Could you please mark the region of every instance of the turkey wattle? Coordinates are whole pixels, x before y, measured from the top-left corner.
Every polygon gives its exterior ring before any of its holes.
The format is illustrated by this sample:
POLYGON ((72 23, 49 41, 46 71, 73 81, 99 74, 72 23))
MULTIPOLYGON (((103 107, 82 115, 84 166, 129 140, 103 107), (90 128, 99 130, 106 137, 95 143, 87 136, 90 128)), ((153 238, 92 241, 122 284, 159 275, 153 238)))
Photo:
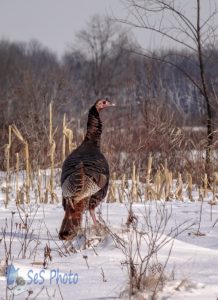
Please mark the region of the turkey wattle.
POLYGON ((96 101, 89 111, 86 136, 80 146, 71 153, 66 159, 63 164, 61 177, 61 181, 63 200, 63 206, 65 211, 65 215, 61 227, 59 234, 60 239, 68 240, 73 238, 76 235, 81 224, 83 211, 88 207, 93 221, 96 226, 97 222, 94 211, 95 207, 101 202, 106 195, 109 181, 109 167, 106 159, 100 149, 100 142, 102 130, 102 124, 99 113, 102 109, 113 106, 115 105, 108 99, 101 99, 96 101))

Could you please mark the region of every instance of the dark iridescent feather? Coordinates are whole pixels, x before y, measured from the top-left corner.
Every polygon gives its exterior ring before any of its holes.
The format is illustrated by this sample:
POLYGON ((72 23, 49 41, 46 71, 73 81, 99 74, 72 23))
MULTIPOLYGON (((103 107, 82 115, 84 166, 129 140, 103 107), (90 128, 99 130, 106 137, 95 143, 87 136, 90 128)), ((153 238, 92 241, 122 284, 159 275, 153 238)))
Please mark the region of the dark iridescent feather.
POLYGON ((109 167, 106 159, 100 150, 100 141, 102 129, 102 124, 97 110, 94 105, 89 112, 87 127, 87 132, 84 140, 81 145, 70 154, 65 160, 62 168, 61 183, 63 194, 63 205, 66 212, 59 235, 61 239, 66 232, 70 232, 75 224, 78 224, 85 206, 86 202, 89 208, 93 209, 103 200, 107 193, 109 181, 109 167), (84 204, 79 205, 79 201, 84 204))

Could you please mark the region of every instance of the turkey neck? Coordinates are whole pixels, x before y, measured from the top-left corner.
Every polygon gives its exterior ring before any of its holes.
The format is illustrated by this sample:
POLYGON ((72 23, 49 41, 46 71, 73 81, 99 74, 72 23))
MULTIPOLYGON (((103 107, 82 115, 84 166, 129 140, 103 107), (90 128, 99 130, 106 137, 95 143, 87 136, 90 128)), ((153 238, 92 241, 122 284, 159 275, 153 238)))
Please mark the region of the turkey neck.
POLYGON ((88 142, 93 144, 100 148, 100 142, 102 130, 102 123, 98 112, 95 106, 92 106, 90 110, 89 111, 87 126, 87 132, 85 137, 84 142, 88 142))

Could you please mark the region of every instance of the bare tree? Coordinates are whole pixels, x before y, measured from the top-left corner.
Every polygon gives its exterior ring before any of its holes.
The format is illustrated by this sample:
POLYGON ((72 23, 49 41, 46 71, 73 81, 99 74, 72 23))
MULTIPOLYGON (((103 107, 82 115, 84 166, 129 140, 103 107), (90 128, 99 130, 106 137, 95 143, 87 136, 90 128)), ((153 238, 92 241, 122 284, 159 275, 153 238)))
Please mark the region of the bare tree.
POLYGON ((130 40, 128 36, 119 26, 114 24, 114 23, 111 19, 95 15, 87 25, 87 28, 81 31, 77 35, 78 45, 81 52, 85 54, 89 62, 88 74, 87 83, 89 83, 94 93, 94 96, 97 97, 103 94, 110 94, 111 90, 115 83, 115 78, 120 74, 121 70, 121 62, 123 58, 127 52, 123 50, 130 47, 130 40))
POLYGON ((128 6, 128 18, 118 20, 135 28, 141 28, 161 37, 161 39, 166 41, 172 45, 172 47, 177 45, 187 50, 186 54, 182 53, 184 60, 189 60, 189 56, 194 54, 197 58, 195 62, 198 70, 197 76, 193 76, 191 72, 188 71, 171 58, 169 50, 166 56, 152 56, 147 53, 138 53, 148 57, 161 61, 175 67, 181 71, 198 90, 202 96, 205 102, 207 121, 206 119, 207 133, 206 155, 205 170, 209 175, 211 172, 211 152, 213 145, 213 141, 214 137, 212 119, 212 99, 213 95, 209 90, 209 80, 205 71, 207 62, 209 58, 206 55, 204 50, 209 44, 213 44, 215 40, 215 35, 217 27, 215 21, 218 11, 215 1, 209 1, 208 5, 210 8, 207 16, 202 16, 203 3, 199 0, 191 1, 190 6, 185 6, 181 1, 169 0, 125 0, 128 6))

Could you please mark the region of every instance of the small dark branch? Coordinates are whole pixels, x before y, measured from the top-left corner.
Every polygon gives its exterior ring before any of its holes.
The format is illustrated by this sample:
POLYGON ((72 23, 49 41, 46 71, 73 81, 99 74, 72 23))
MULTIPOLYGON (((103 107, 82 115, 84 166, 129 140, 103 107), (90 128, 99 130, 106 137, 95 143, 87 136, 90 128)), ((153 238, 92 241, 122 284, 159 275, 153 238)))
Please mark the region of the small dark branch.
MULTIPOLYGON (((32 297, 32 300, 38 299, 36 298, 41 294, 45 287, 43 286, 40 290, 36 295, 33 299, 32 297)), ((32 290, 31 292, 33 293, 32 290)))
POLYGON ((205 77, 205 72, 203 60, 202 49, 201 35, 200 16, 200 0, 197 0, 197 35, 198 55, 199 65, 202 88, 204 98, 206 103, 207 111, 207 140, 206 155, 205 170, 208 175, 208 178, 210 178, 211 168, 211 150, 213 143, 213 139, 212 118, 212 111, 209 96, 207 89, 205 77))
POLYGON ((152 55, 144 54, 146 53, 139 52, 135 50, 130 50, 126 49, 126 51, 128 51, 137 55, 139 55, 150 59, 164 63, 172 66, 179 70, 179 71, 191 81, 194 86, 198 89, 200 93, 204 96, 204 92, 202 88, 194 79, 194 78, 182 68, 178 65, 169 60, 152 55))
POLYGON ((133 22, 120 19, 117 19, 118 22, 131 26, 136 28, 140 28, 149 30, 159 34, 160 35, 164 36, 175 42, 187 47, 188 48, 193 51, 196 52, 196 49, 191 46, 185 42, 174 37, 169 34, 168 33, 152 27, 141 25, 139 25, 133 22))
POLYGON ((83 255, 83 259, 85 260, 88 270, 89 269, 88 258, 88 256, 87 255, 83 255))
POLYGON ((105 275, 102 267, 101 268, 101 273, 103 282, 107 282, 106 277, 105 279, 105 275))
POLYGON ((44 260, 43 265, 44 269, 47 269, 49 261, 51 262, 52 260, 51 252, 51 248, 46 244, 45 248, 44 249, 44 260))
POLYGON ((63 295, 60 288, 59 283, 58 285, 58 289, 62 300, 64 300, 63 295))

